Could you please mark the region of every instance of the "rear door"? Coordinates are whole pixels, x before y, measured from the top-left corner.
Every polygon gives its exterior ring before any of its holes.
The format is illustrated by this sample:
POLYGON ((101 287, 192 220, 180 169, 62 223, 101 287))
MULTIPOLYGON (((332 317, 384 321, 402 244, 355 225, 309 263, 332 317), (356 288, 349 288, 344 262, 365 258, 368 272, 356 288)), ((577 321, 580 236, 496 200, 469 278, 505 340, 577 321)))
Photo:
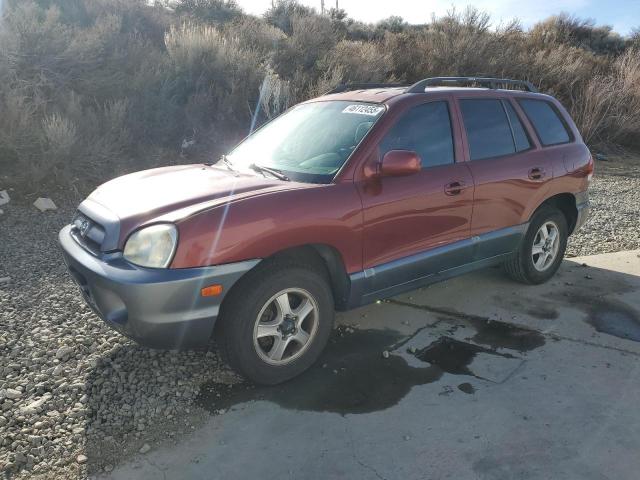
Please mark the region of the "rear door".
POLYGON ((452 252, 440 249, 435 257, 427 253, 469 237, 473 198, 473 182, 469 169, 459 156, 462 148, 455 149, 454 133, 457 129, 448 98, 409 107, 390 128, 379 143, 375 155, 378 162, 389 150, 409 150, 417 152, 422 161, 422 169, 418 174, 402 177, 386 177, 370 182, 362 182, 358 187, 362 198, 364 219, 363 252, 365 272, 368 278, 367 291, 378 291, 447 269, 467 261, 466 252, 459 250, 452 252))
POLYGON ((531 135, 527 131, 515 104, 507 97, 476 97, 459 99, 457 103, 464 128, 468 160, 475 186, 474 208, 470 231, 475 244, 474 251, 474 261, 513 251, 526 227, 527 213, 533 204, 539 204, 548 188, 547 183, 553 176, 552 163, 548 157, 541 154, 531 135))

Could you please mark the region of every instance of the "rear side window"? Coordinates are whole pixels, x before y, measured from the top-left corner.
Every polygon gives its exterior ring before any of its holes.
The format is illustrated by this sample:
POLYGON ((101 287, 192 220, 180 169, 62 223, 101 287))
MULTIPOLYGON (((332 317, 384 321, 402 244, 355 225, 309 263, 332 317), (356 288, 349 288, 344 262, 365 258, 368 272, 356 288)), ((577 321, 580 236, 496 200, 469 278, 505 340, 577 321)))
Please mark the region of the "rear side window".
POLYGON ((509 122, 501 101, 497 99, 464 99, 460 101, 463 118, 468 140, 471 160, 477 160, 501 156, 515 153, 514 140, 509 122))
POLYGON ((542 144, 546 146, 566 143, 570 141, 571 137, 564 123, 556 109, 549 102, 541 100, 523 99, 517 100, 533 125, 542 144))
POLYGON ((503 104, 507 113, 513 133, 513 137, 517 153, 529 149, 531 145, 524 128, 520 120, 513 107, 509 101, 504 101, 503 104))
POLYGON ((454 163, 454 148, 449 110, 446 101, 437 101, 414 107, 404 114, 386 135, 380 145, 381 156, 392 150, 406 150, 415 151, 421 158, 423 168, 454 163))

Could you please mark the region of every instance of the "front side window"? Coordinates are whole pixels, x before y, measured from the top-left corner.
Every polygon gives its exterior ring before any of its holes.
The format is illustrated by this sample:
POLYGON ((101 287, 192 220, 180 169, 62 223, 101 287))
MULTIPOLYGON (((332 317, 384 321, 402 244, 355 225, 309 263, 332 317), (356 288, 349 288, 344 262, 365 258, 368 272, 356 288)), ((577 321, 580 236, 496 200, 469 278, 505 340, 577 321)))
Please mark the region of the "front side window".
POLYGON ((385 111, 385 107, 379 104, 343 101, 328 101, 305 104, 293 108, 248 137, 227 156, 233 167, 242 170, 249 170, 253 164, 280 171, 293 180, 314 183, 329 183, 361 141, 385 111))
POLYGON ((518 102, 533 125, 542 144, 546 146, 566 143, 570 141, 571 137, 564 123, 555 108, 548 102, 543 100, 523 99, 518 99, 518 102))
POLYGON ((497 99, 462 99, 460 103, 469 146, 471 160, 477 160, 491 158, 515 153, 514 140, 509 122, 501 100, 497 99))
POLYGON ((446 101, 436 101, 411 108, 391 129, 385 136, 380 145, 380 152, 381 156, 392 150, 404 150, 415 151, 421 158, 423 168, 454 163, 454 153, 453 140, 449 110, 446 101))

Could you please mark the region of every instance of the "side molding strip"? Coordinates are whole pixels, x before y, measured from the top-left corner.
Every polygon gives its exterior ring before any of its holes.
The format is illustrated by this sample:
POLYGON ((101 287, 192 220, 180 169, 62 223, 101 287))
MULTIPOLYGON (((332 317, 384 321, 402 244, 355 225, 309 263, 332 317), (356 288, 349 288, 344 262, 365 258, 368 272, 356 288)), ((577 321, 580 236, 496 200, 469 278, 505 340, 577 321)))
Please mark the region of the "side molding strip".
POLYGON ((350 275, 351 287, 348 304, 350 308, 368 303, 377 299, 394 295, 455 276, 502 262, 509 255, 517 249, 528 227, 528 223, 509 227, 459 241, 373 267, 350 275))

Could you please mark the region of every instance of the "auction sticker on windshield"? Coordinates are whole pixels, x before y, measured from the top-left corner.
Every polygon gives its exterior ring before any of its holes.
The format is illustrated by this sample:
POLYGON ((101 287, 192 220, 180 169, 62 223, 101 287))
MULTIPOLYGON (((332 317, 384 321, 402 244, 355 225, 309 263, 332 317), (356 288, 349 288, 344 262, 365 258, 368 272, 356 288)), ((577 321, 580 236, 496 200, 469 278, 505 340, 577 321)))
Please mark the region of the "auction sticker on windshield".
POLYGON ((372 116, 376 116, 384 110, 384 106, 373 105, 353 104, 355 105, 350 105, 345 108, 341 113, 349 113, 365 115, 372 116))

